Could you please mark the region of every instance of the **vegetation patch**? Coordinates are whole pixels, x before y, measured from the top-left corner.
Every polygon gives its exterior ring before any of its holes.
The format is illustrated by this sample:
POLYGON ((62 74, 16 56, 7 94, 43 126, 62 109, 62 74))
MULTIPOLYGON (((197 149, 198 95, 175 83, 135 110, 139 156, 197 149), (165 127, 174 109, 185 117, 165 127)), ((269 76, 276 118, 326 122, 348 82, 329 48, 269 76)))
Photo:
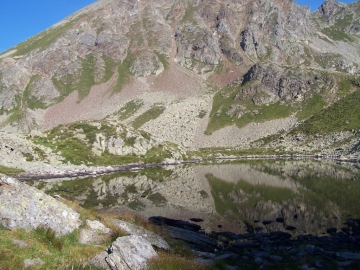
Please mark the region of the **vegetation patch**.
POLYGON ((190 5, 186 8, 184 16, 182 18, 181 22, 184 23, 189 23, 193 25, 197 25, 198 24, 195 18, 196 12, 198 8, 199 7, 193 6, 192 7, 190 2, 189 4, 190 5))
POLYGON ((164 70, 168 69, 169 65, 168 56, 166 54, 162 54, 156 51, 154 51, 154 52, 157 56, 160 61, 163 65, 164 66, 164 70))
POLYGON ((161 115, 164 112, 165 108, 166 107, 158 105, 153 107, 141 115, 136 118, 132 123, 132 126, 136 129, 140 128, 143 125, 147 122, 151 120, 155 119, 161 115))
POLYGON ((241 156, 264 155, 284 154, 286 153, 280 150, 278 151, 274 150, 276 149, 266 148, 260 148, 260 147, 245 149, 239 149, 239 150, 231 148, 217 147, 210 147, 208 148, 201 148, 197 151, 188 151, 187 154, 187 159, 190 160, 200 158, 206 159, 223 158, 221 157, 236 156, 241 157, 241 156))
POLYGON ((157 193, 154 193, 148 196, 147 198, 151 201, 156 205, 158 206, 161 205, 165 204, 167 201, 165 197, 161 194, 159 192, 155 192, 157 193))
MULTIPOLYGON (((63 161, 65 163, 69 162, 76 165, 86 164, 87 165, 115 165, 127 163, 139 162, 140 158, 134 155, 125 155, 123 156, 110 154, 106 150, 99 156, 94 154, 92 150, 92 145, 96 139, 96 134, 100 133, 107 137, 116 136, 121 136, 121 134, 117 134, 115 128, 103 123, 100 129, 88 123, 79 122, 68 125, 61 125, 48 132, 47 137, 34 137, 33 140, 36 144, 43 145, 51 149, 56 153, 60 154, 64 158, 63 161), (75 136, 78 134, 84 134, 84 137, 88 140, 82 140, 75 136), (81 130, 81 132, 77 132, 77 130, 81 130)), ((134 140, 129 138, 128 144, 134 140)))
POLYGON ((48 47, 52 44, 63 34, 68 30, 72 28, 82 17, 81 15, 75 19, 59 26, 48 29, 33 37, 21 43, 13 48, 17 50, 14 56, 20 56, 25 55, 34 50, 42 51, 48 47))
POLYGON ((23 93, 23 103, 27 103, 26 104, 28 108, 33 110, 38 108, 45 109, 47 107, 45 103, 35 97, 31 95, 32 89, 32 83, 40 78, 40 75, 33 75, 30 79, 30 80, 23 93))
POLYGON ((339 41, 354 42, 355 40, 353 37, 348 34, 343 30, 340 30, 334 26, 330 26, 323 29, 322 28, 322 32, 334 40, 339 41))
POLYGON ((21 170, 23 169, 14 168, 0 165, 0 173, 8 175, 20 173, 25 171, 21 170))
POLYGON ((77 238, 78 231, 66 236, 56 237, 53 231, 49 229, 39 228, 29 232, 22 230, 12 230, 12 231, 0 229, 0 255, 2 259, 0 261, 0 269, 8 270, 15 269, 24 269, 24 259, 40 258, 44 263, 42 266, 35 266, 31 269, 52 269, 56 266, 57 269, 90 269, 92 268, 83 266, 96 255, 106 248, 105 246, 101 246, 83 245, 79 243, 77 238), (16 239, 25 242, 28 246, 19 252, 19 248, 12 242, 12 239, 16 239))
POLYGON ((207 112, 205 110, 201 110, 199 113, 198 117, 202 119, 203 118, 206 116, 207 112))
POLYGON ((320 134, 328 134, 332 132, 349 131, 354 130, 352 129, 358 130, 360 126, 360 116, 359 112, 360 96, 360 90, 357 90, 319 112, 318 114, 314 115, 292 131, 291 130, 291 134, 304 133, 309 135, 320 134))
POLYGON ((110 80, 110 79, 114 74, 116 70, 118 63, 115 62, 112 58, 105 55, 103 55, 102 58, 105 64, 105 71, 103 77, 99 83, 104 83, 110 80))
POLYGON ((125 120, 129 118, 130 117, 143 106, 143 101, 138 99, 134 99, 125 104, 116 114, 118 115, 120 121, 121 120, 125 120))
POLYGON ((309 117, 322 110, 327 104, 324 100, 322 96, 319 94, 314 94, 312 97, 307 99, 302 103, 301 110, 297 112, 297 118, 299 121, 309 117))
POLYGON ((133 78, 131 73, 130 68, 132 64, 134 59, 130 56, 128 55, 120 65, 119 65, 117 70, 118 74, 118 78, 116 83, 113 89, 113 93, 117 93, 121 91, 125 85, 129 84, 133 78))
POLYGON ((115 71, 117 64, 113 59, 104 55, 102 57, 104 61, 105 65, 105 71, 102 79, 96 82, 95 78, 96 72, 98 72, 96 65, 96 60, 93 54, 89 54, 84 58, 80 58, 77 60, 81 62, 81 67, 78 72, 73 74, 69 74, 61 78, 57 78, 53 77, 52 81, 56 88, 61 93, 61 97, 58 101, 69 95, 71 93, 76 90, 78 91, 78 97, 80 101, 88 95, 90 91, 92 86, 103 83, 107 82, 113 75, 115 71))
POLYGON ((280 104, 280 102, 264 105, 256 105, 250 100, 234 100, 235 97, 239 89, 235 87, 226 87, 214 95, 213 104, 210 114, 210 119, 205 134, 210 135, 215 131, 228 126, 236 124, 240 128, 252 122, 260 122, 283 118, 289 116, 294 110, 292 107, 280 104), (242 108, 241 115, 229 115, 228 112, 231 106, 239 106, 242 108))
POLYGON ((162 146, 154 147, 147 152, 146 155, 141 157, 142 159, 143 160, 147 162, 155 162, 153 163, 161 162, 165 159, 167 158, 171 158, 172 157, 171 153, 167 148, 165 145, 160 145, 162 146))

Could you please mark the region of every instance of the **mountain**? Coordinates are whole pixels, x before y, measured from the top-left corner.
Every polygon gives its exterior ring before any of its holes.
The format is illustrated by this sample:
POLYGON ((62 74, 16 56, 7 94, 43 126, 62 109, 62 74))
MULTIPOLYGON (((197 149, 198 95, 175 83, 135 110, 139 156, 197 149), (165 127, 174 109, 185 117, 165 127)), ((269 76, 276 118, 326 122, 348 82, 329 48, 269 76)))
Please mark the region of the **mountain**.
MULTIPOLYGON (((294 0, 207 0, 156 0, 152 1, 134 0, 100 0, 0 55, 0 123, 3 131, 28 134, 37 130, 50 134, 84 125, 88 128, 69 132, 78 139, 87 135, 86 129, 92 131, 92 139, 87 141, 89 147, 94 143, 101 144, 99 133, 108 139, 121 135, 105 134, 100 126, 125 125, 154 137, 190 150, 221 147, 225 149, 266 148, 277 152, 298 153, 359 154, 360 115, 358 111, 360 95, 360 57, 360 1, 348 5, 332 0, 326 0, 317 11, 310 13, 309 8, 297 5, 294 0)), ((61 135, 53 138, 60 144, 61 135)))

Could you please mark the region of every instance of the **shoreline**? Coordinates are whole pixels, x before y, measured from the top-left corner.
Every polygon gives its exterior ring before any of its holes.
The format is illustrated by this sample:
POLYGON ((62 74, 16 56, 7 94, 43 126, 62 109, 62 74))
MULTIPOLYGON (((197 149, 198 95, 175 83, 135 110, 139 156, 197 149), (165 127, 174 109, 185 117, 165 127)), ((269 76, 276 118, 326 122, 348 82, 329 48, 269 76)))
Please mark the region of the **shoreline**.
POLYGON ((179 166, 189 164, 194 164, 212 161, 224 161, 247 160, 267 160, 282 159, 297 160, 304 159, 325 160, 329 160, 352 163, 360 163, 360 158, 348 157, 337 155, 321 155, 317 154, 315 155, 284 154, 280 155, 257 155, 235 156, 225 156, 209 158, 202 158, 185 161, 183 160, 175 161, 177 160, 171 160, 163 162, 153 163, 132 163, 119 165, 105 166, 95 166, 73 165, 73 168, 65 168, 63 169, 54 167, 53 169, 35 173, 27 172, 16 174, 12 174, 11 176, 21 181, 26 181, 48 179, 71 178, 91 176, 95 176, 114 173, 128 171, 138 171, 151 168, 156 168, 170 166, 179 166))

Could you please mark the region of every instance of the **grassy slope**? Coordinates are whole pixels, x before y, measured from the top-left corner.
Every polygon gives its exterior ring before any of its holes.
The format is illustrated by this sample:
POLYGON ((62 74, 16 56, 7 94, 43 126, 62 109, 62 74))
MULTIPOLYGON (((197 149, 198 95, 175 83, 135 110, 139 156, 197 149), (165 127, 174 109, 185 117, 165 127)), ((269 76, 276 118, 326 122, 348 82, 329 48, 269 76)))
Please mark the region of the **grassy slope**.
POLYGON ((294 111, 290 106, 282 105, 279 103, 270 104, 269 106, 264 105, 260 106, 256 105, 250 100, 233 100, 238 91, 238 89, 234 87, 226 87, 214 95, 212 110, 210 114, 210 120, 207 127, 205 134, 211 134, 215 131, 230 125, 236 124, 238 127, 242 127, 252 122, 259 122, 271 120, 286 117, 290 115, 294 111), (244 113, 242 117, 238 119, 235 117, 231 117, 226 114, 231 105, 241 105, 246 108, 248 112, 244 113), (257 113, 252 113, 257 110, 257 113))
MULTIPOLYGON (((66 125, 61 125, 48 132, 46 137, 37 137, 33 138, 35 143, 48 147, 63 157, 63 162, 65 163, 69 162, 76 165, 84 164, 89 165, 114 165, 139 162, 160 162, 167 158, 171 158, 170 148, 177 148, 169 143, 168 143, 152 148, 143 156, 130 155, 116 155, 108 153, 106 150, 99 156, 94 154, 92 150, 93 144, 96 139, 96 135, 101 133, 103 135, 107 138, 114 137, 118 137, 122 139, 126 146, 133 146, 135 142, 136 137, 128 137, 126 132, 116 132, 117 126, 108 125, 106 122, 101 122, 101 127, 99 130, 97 127, 86 122, 77 122, 66 125), (85 136, 85 139, 79 139, 78 134, 85 136)), ((150 139, 150 135, 143 131, 139 131, 139 135, 148 140, 150 139)))
POLYGON ((360 90, 358 90, 353 93, 348 95, 332 105, 324 109, 317 114, 314 115, 304 122, 304 123, 293 130, 292 133, 304 133, 309 135, 318 134, 328 134, 334 132, 357 130, 359 130, 360 126, 360 116, 359 112, 360 96, 360 90))

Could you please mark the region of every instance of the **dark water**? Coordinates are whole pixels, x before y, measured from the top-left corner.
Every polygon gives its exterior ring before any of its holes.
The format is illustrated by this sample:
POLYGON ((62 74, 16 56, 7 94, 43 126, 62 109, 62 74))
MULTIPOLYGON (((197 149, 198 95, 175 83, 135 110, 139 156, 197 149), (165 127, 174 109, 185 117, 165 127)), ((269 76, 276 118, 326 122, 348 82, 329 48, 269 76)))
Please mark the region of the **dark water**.
POLYGON ((57 194, 80 203, 83 207, 117 211, 131 211, 147 217, 159 215, 186 220, 193 218, 204 219, 199 224, 206 230, 232 231, 236 233, 249 232, 267 232, 280 230, 298 234, 310 233, 315 234, 324 234, 328 228, 334 227, 340 230, 347 219, 360 217, 360 164, 326 161, 304 160, 297 161, 291 160, 249 161, 163 168, 158 168, 136 172, 127 172, 86 178, 34 181, 33 185, 52 195, 57 194))

